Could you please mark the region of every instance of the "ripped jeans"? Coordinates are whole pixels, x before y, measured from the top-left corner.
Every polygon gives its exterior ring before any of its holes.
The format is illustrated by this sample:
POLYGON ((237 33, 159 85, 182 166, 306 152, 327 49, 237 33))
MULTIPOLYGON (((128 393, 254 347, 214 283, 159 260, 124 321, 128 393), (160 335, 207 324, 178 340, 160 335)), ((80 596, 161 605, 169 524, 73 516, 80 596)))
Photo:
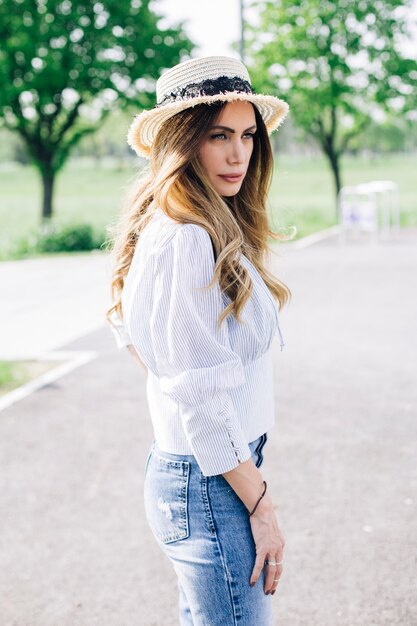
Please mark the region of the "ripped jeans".
MULTIPOLYGON (((272 622, 271 597, 263 592, 265 569, 252 589, 249 583, 256 557, 255 546, 246 507, 221 474, 207 477, 202 474, 194 456, 171 454, 160 450, 154 440, 146 462, 144 489, 145 513, 150 527, 160 547, 171 561, 178 578, 179 596, 179 622, 181 626, 269 626, 272 622)), ((262 449, 268 439, 266 433, 249 444, 254 462, 258 468, 263 462, 262 449)))

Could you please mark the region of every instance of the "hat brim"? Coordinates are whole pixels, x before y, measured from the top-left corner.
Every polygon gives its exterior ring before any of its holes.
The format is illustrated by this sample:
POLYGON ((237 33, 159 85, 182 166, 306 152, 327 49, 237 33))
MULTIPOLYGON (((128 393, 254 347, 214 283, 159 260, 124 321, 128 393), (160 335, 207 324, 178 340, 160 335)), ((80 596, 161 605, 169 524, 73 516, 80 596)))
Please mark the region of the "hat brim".
POLYGON ((208 104, 220 101, 228 102, 235 101, 247 101, 253 103, 257 108, 264 121, 269 134, 276 130, 284 120, 289 110, 289 105, 284 101, 274 96, 267 95, 230 92, 211 96, 201 96, 170 103, 163 106, 144 111, 136 116, 129 128, 127 138, 128 143, 138 156, 150 158, 152 144, 162 124, 176 114, 186 109, 204 103, 208 104))

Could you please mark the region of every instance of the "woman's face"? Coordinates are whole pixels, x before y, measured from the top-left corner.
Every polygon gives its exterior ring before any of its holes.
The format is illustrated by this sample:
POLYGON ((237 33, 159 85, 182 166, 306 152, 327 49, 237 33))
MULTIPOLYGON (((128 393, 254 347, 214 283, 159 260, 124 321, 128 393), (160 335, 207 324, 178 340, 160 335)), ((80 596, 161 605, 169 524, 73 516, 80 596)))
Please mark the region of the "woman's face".
POLYGON ((244 101, 236 101, 228 103, 221 111, 219 116, 215 122, 208 130, 199 151, 200 160, 212 185, 220 196, 232 196, 238 193, 246 175, 253 149, 254 141, 253 137, 256 131, 256 122, 254 110, 251 103, 244 101))

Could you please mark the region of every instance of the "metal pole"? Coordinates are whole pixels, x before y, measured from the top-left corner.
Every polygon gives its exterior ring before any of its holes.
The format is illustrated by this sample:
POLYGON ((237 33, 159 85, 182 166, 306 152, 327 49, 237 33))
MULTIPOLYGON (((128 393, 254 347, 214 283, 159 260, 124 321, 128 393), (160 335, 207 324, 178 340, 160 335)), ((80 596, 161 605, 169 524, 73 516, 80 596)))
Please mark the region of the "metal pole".
POLYGON ((240 0, 240 19, 241 27, 240 32, 241 30, 240 43, 240 55, 242 63, 246 62, 245 61, 245 47, 244 28, 245 24, 244 19, 244 0, 240 0))

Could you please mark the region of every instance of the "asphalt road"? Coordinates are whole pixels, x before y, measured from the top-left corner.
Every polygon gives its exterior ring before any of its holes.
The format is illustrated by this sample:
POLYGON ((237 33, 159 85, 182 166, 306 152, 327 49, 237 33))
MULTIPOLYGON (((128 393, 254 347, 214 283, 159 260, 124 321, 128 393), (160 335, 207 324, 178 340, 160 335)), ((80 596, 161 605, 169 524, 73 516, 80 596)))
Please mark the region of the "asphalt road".
MULTIPOLYGON (((280 521, 287 541, 282 580, 274 599, 276 626, 417 626, 417 317, 417 234, 411 231, 396 239, 372 246, 363 241, 340 247, 335 238, 304 249, 283 251, 273 259, 273 269, 290 285, 294 299, 280 317, 286 346, 282 354, 275 342, 276 426, 266 446, 263 471, 278 507, 280 521)), ((96 358, 0 412, 0 626, 177 626, 177 587, 171 566, 154 541, 144 518, 142 499, 142 471, 152 435, 145 392, 145 375, 126 351, 118 353, 109 329, 102 327, 62 347, 66 350, 94 350, 96 358)))

